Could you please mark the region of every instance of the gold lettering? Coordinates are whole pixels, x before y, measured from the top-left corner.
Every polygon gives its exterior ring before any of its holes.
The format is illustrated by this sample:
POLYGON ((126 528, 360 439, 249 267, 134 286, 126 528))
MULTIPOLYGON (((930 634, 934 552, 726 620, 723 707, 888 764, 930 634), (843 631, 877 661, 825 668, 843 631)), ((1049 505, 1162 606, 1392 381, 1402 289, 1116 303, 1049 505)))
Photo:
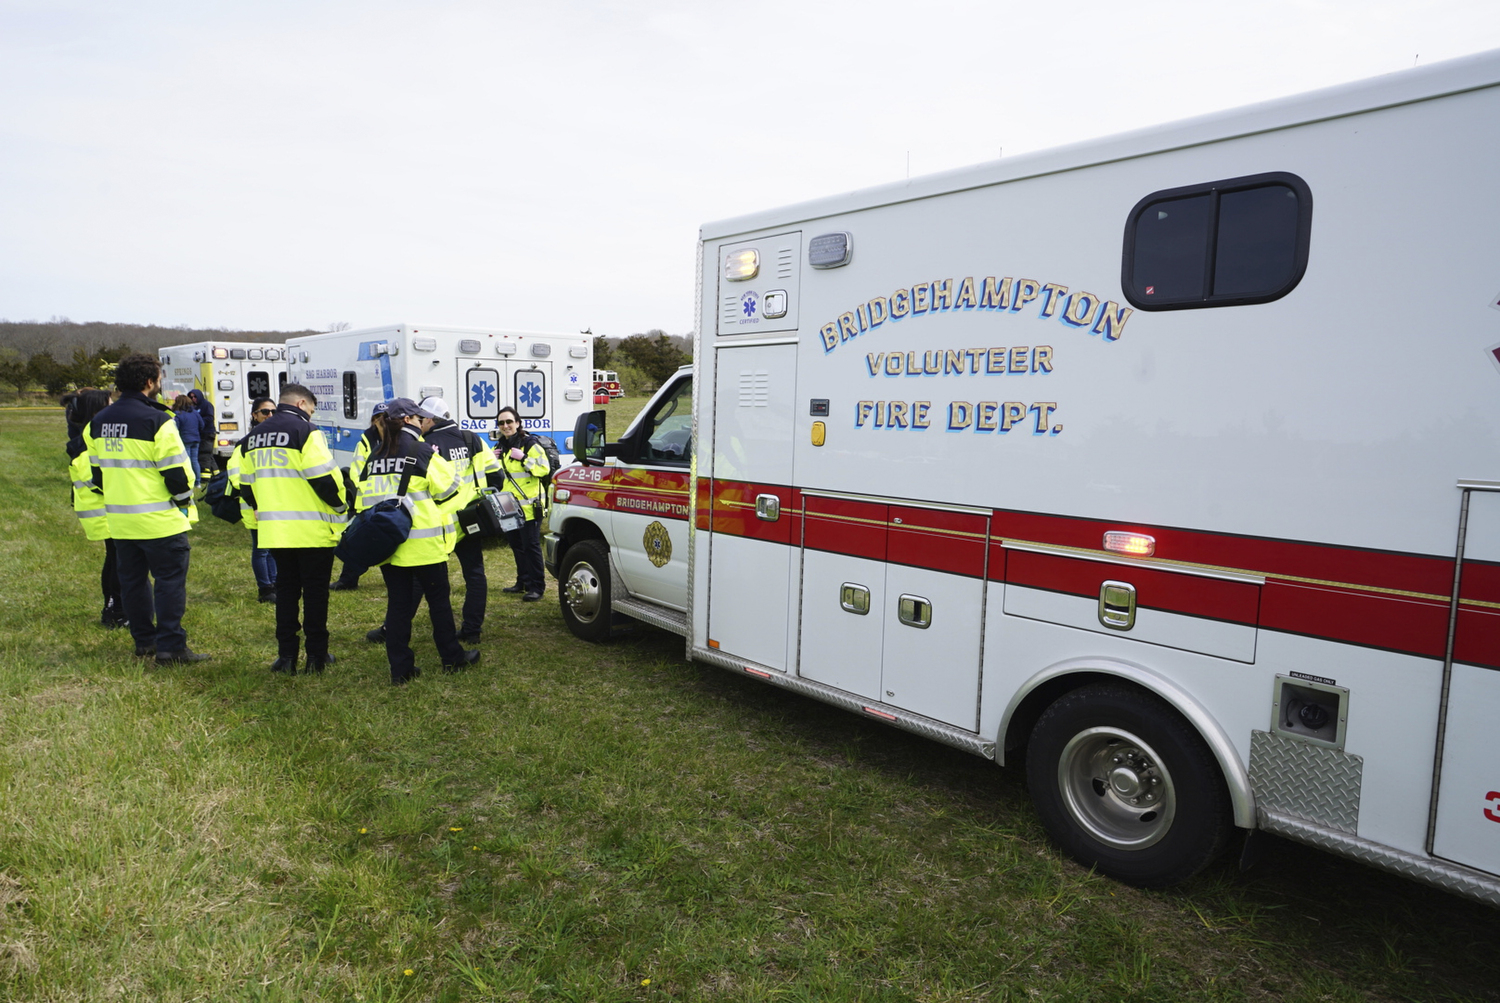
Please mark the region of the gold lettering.
POLYGON ((955 306, 964 309, 974 309, 977 304, 973 277, 965 277, 960 285, 955 301, 955 306))
POLYGON ((1111 341, 1118 340, 1128 319, 1133 313, 1132 308, 1122 308, 1114 301, 1108 301, 1102 308, 1099 314, 1097 323, 1092 329, 1092 333, 1103 335, 1105 339, 1111 341))
POLYGON ((1013 279, 1005 276, 997 285, 994 277, 986 277, 983 282, 982 294, 979 305, 981 309, 1007 309, 1010 305, 1013 279))

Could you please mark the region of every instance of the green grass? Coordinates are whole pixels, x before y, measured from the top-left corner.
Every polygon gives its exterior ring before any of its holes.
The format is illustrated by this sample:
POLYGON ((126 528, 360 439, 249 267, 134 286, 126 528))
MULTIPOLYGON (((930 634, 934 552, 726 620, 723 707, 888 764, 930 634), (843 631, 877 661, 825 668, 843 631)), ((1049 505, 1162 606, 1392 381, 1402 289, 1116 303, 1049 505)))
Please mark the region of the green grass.
MULTIPOLYGON (((831 1001, 1480 1000, 1497 998, 1500 912, 1274 839, 1258 869, 1242 876, 1230 858, 1177 891, 1144 893, 1086 873, 1045 841, 1017 773, 682 658, 681 639, 645 628, 598 648, 573 641, 552 603, 522 604, 494 592, 480 667, 459 677, 430 672, 405 689, 391 689, 382 650, 362 640, 384 611, 378 575, 333 598, 334 666, 325 676, 273 676, 272 610, 255 602, 245 530, 207 518, 195 532, 187 624, 193 646, 216 657, 192 668, 150 669, 129 657, 129 637, 97 628, 99 547, 82 540, 67 505, 59 412, 0 414, 0 992, 4 1000, 744 1000, 831 1001)), ((490 551, 491 586, 511 580, 508 552, 490 551)), ((436 667, 430 640, 421 640, 418 663, 436 667)))

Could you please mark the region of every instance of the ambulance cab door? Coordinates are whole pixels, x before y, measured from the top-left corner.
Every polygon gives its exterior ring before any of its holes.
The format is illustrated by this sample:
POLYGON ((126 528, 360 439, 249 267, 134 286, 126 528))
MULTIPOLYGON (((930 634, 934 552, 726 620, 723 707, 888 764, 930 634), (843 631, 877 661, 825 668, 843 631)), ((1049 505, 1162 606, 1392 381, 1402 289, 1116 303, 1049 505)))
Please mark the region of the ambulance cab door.
POLYGON ((1437 856, 1490 874, 1500 874, 1500 730, 1494 726, 1500 719, 1500 481, 1467 481, 1459 484, 1466 501, 1467 516, 1460 558, 1459 604, 1454 628, 1452 674, 1448 695, 1432 852, 1437 856))
POLYGON ((792 509, 793 457, 792 443, 797 351, 797 344, 721 345, 716 347, 714 400, 708 640, 722 652, 780 672, 788 669, 790 581, 795 514, 792 509))
POLYGON ((630 437, 633 451, 630 461, 604 468, 611 479, 611 551, 622 583, 629 593, 680 610, 685 608, 688 559, 688 490, 692 451, 692 377, 684 373, 657 398, 641 416, 630 437))

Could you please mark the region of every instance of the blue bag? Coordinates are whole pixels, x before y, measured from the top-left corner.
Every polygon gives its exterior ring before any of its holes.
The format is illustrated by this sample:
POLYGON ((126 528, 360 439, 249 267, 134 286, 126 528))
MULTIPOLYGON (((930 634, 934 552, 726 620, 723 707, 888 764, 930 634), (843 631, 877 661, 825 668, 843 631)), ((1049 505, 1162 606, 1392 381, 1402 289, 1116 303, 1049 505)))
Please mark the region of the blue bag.
POLYGON ((240 523, 242 519, 242 510, 237 494, 229 487, 227 471, 219 471, 206 482, 205 487, 204 500, 215 517, 231 523, 240 523))

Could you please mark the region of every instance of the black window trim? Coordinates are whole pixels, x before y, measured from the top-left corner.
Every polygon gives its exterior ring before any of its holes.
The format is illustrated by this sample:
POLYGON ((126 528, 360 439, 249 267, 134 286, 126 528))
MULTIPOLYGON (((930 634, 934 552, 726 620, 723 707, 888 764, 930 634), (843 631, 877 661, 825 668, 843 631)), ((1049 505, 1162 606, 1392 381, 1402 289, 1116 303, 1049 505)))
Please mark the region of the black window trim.
POLYGON ((1124 297, 1136 308, 1150 312, 1259 304, 1280 299, 1292 291, 1301 281, 1308 265, 1313 202, 1310 188, 1302 178, 1289 172, 1267 172, 1153 192, 1136 203, 1127 217, 1123 243, 1121 281, 1124 297), (1277 184, 1291 188, 1298 196, 1298 218, 1291 275, 1284 285, 1270 292, 1252 295, 1214 296, 1210 294, 1198 299, 1163 303, 1134 296, 1133 254, 1137 223, 1143 213, 1153 205, 1196 195, 1212 195, 1210 227, 1207 239, 1204 290, 1211 290, 1218 239, 1219 203, 1221 195, 1277 184))

